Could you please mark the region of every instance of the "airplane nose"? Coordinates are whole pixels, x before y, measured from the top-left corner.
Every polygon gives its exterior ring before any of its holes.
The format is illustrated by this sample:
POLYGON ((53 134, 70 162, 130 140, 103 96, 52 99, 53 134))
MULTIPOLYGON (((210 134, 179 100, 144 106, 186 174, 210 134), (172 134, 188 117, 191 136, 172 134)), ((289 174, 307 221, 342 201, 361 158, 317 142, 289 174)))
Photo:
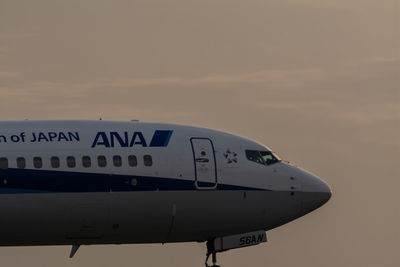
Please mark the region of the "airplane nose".
POLYGON ((304 173, 306 174, 302 178, 302 215, 306 214, 320 207, 326 203, 331 197, 332 193, 330 188, 327 183, 326 183, 317 177, 308 173, 304 173))

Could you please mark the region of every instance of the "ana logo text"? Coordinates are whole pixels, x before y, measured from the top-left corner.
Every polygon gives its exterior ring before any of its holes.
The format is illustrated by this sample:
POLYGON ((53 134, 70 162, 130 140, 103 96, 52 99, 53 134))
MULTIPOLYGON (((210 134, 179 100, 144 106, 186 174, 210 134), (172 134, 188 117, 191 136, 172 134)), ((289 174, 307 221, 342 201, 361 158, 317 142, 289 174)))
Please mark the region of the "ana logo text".
POLYGON ((107 132, 103 131, 97 133, 92 144, 91 148, 98 147, 112 148, 117 147, 132 147, 136 146, 149 147, 167 147, 173 132, 172 130, 156 130, 153 135, 149 145, 145 137, 142 132, 138 131, 130 132, 125 131, 123 132, 107 132))

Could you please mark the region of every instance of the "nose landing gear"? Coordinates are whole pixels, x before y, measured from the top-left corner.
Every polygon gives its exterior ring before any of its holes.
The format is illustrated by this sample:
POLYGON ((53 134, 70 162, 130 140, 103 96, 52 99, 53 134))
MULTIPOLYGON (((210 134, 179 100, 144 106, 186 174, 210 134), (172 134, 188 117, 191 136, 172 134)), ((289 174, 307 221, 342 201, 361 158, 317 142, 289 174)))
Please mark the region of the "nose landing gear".
POLYGON ((215 249, 214 242, 214 240, 212 240, 207 242, 207 251, 205 265, 207 267, 222 267, 218 265, 216 265, 217 260, 216 253, 217 253, 215 249), (209 257, 212 256, 212 265, 208 265, 209 257))
POLYGON ((216 255, 217 253, 226 251, 232 249, 250 246, 257 245, 264 242, 267 242, 266 232, 262 230, 258 231, 236 235, 226 236, 222 237, 218 237, 207 241, 207 251, 205 265, 207 267, 221 267, 218 265, 216 265, 217 260, 216 255), (212 265, 208 265, 208 261, 210 256, 212 256, 212 265))

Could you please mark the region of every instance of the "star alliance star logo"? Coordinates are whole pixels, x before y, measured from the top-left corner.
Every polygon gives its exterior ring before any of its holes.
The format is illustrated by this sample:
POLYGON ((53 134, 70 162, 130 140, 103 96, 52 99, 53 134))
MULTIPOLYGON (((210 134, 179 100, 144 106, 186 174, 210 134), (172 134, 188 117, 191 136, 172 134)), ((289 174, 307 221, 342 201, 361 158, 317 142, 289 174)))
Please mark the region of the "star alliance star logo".
POLYGON ((227 163, 229 164, 233 163, 237 163, 238 162, 237 157, 237 153, 230 151, 230 149, 229 149, 223 154, 226 159, 227 159, 227 163))

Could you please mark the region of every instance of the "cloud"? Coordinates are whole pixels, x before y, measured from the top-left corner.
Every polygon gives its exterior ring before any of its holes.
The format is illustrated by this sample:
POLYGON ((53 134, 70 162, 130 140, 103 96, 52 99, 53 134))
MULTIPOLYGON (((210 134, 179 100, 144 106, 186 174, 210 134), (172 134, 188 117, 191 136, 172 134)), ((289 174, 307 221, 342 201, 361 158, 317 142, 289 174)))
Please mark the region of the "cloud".
POLYGON ((267 103, 263 104, 259 103, 260 110, 261 109, 265 108, 267 109, 280 110, 284 110, 294 112, 303 112, 306 110, 311 110, 328 111, 333 110, 335 107, 334 103, 327 101, 316 99, 316 100, 304 102, 295 102, 289 103, 291 102, 283 103, 267 103))
POLYGON ((249 84, 257 84, 281 87, 289 87, 300 86, 306 83, 321 80, 323 79, 325 75, 324 70, 316 68, 312 68, 308 69, 281 70, 277 69, 268 69, 255 72, 232 74, 220 74, 198 77, 182 77, 176 76, 157 78, 120 78, 112 81, 94 82, 83 83, 74 85, 74 87, 79 87, 83 89, 91 89, 103 87, 123 88, 130 87, 134 88, 154 86, 181 85, 193 86, 200 85, 214 85, 249 84))
POLYGON ((234 83, 236 84, 240 83, 249 84, 264 84, 284 87, 289 86, 299 86, 305 83, 322 79, 324 76, 324 72, 322 69, 312 68, 310 69, 297 69, 291 70, 269 69, 255 72, 240 74, 234 75, 236 74, 220 75, 208 76, 197 79, 192 80, 192 82, 216 84, 225 83, 230 84, 234 83))
MULTIPOLYGON (((238 73, 223 73, 196 77, 178 76, 132 78, 134 77, 123 77, 109 80, 75 83, 47 82, 38 82, 30 84, 16 84, 0 87, 1 96, 0 101, 3 110, 12 109, 9 103, 18 103, 25 106, 29 104, 32 108, 45 107, 64 111, 71 109, 90 114, 90 110, 100 110, 102 114, 112 114, 120 116, 127 114, 137 114, 142 118, 154 118, 155 114, 162 114, 166 121, 168 116, 178 118, 185 114, 202 114, 206 106, 212 111, 222 115, 231 111, 220 110, 221 105, 234 106, 234 110, 244 110, 248 113, 272 114, 296 114, 297 116, 321 118, 338 122, 361 125, 377 123, 383 121, 398 121, 400 112, 393 85, 397 64, 387 64, 382 72, 382 62, 399 62, 395 59, 378 58, 374 60, 365 60, 356 64, 346 64, 337 67, 329 68, 267 69, 252 72, 238 73)), ((15 73, 8 73, 3 76, 19 75, 15 73)))
POLYGON ((262 106, 262 108, 275 109, 287 109, 293 103, 271 103, 277 100, 276 96, 268 97, 270 91, 287 90, 291 91, 320 80, 325 75, 323 70, 315 69, 307 69, 281 70, 267 69, 261 71, 237 74, 220 74, 197 77, 171 76, 172 77, 119 78, 109 81, 98 81, 78 83, 68 83, 54 82, 18 83, 18 80, 7 85, 0 86, 0 110, 6 119, 32 117, 32 111, 40 118, 87 118, 101 116, 106 117, 135 119, 135 118, 155 120, 174 121, 192 118, 202 118, 208 114, 218 114, 218 116, 231 116, 242 108, 251 112, 257 111, 257 107, 255 103, 261 99, 272 106, 262 106), (221 110, 221 106, 231 106, 232 108, 221 110))
POLYGON ((0 47, 0 56, 3 55, 4 55, 8 52, 8 48, 4 47, 0 47))
POLYGON ((28 38, 35 37, 36 35, 35 33, 31 33, 13 32, 2 32, 4 33, 0 33, 0 40, 20 39, 24 38, 28 38))
POLYGON ((400 123, 400 105, 393 103, 388 103, 384 105, 379 105, 348 107, 340 111, 336 110, 338 109, 333 110, 333 116, 336 120, 343 121, 347 121, 352 122, 358 124, 369 124, 377 122, 383 122, 383 121, 396 123, 400 123))
POLYGON ((400 58, 396 58, 394 57, 390 58, 380 57, 376 57, 368 59, 368 62, 377 63, 398 63, 400 62, 400 58))
POLYGON ((78 87, 84 89, 90 89, 104 87, 112 88, 139 87, 159 86, 163 86, 171 84, 180 84, 186 81, 182 78, 178 77, 165 77, 161 78, 119 78, 112 81, 94 82, 83 83, 74 85, 74 87, 78 87))
POLYGON ((20 74, 19 72, 5 71, 0 71, 0 79, 5 78, 10 78, 19 76, 20 74))

